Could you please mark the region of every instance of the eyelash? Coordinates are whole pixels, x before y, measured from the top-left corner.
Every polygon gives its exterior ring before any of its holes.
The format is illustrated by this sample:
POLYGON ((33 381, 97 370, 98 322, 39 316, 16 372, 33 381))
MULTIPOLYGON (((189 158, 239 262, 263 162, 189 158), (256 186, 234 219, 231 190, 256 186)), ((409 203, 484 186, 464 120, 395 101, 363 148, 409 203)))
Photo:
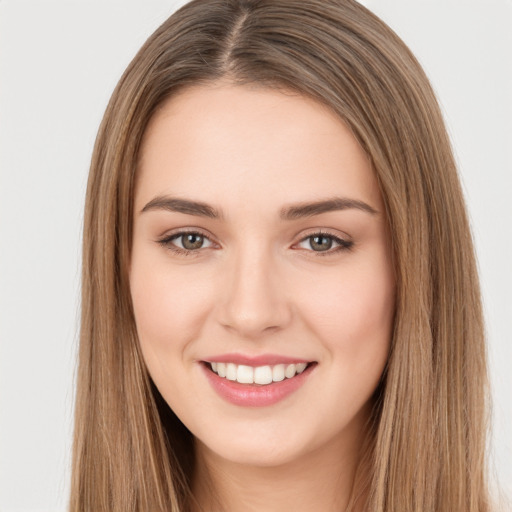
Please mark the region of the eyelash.
MULTIPOLYGON (((179 255, 193 257, 197 256, 202 248, 194 250, 185 249, 178 247, 172 243, 175 240, 187 235, 193 235, 200 236, 208 240, 212 243, 209 237, 202 232, 193 230, 187 231, 186 230, 171 234, 157 241, 161 245, 167 249, 179 255)), ((353 248, 354 242, 342 239, 326 231, 320 230, 320 231, 312 233, 302 238, 299 242, 299 244, 315 237, 322 237, 331 239, 335 243, 339 245, 332 250, 330 249, 324 251, 319 251, 309 250, 317 256, 328 256, 343 251, 349 251, 353 248)))
POLYGON ((202 248, 195 250, 191 250, 180 248, 173 244, 173 240, 178 239, 181 237, 188 235, 194 235, 202 237, 205 239, 210 240, 208 236, 199 231, 192 230, 188 231, 186 230, 177 232, 158 240, 158 243, 167 249, 179 255, 190 256, 194 257, 197 256, 202 248))
POLYGON ((339 253, 345 251, 349 251, 353 248, 354 242, 347 240, 341 238, 326 231, 320 230, 320 231, 312 233, 303 238, 298 242, 301 243, 311 238, 317 237, 321 237, 331 239, 334 243, 338 244, 337 247, 323 251, 315 251, 311 249, 309 252, 315 253, 315 256, 327 256, 339 253))

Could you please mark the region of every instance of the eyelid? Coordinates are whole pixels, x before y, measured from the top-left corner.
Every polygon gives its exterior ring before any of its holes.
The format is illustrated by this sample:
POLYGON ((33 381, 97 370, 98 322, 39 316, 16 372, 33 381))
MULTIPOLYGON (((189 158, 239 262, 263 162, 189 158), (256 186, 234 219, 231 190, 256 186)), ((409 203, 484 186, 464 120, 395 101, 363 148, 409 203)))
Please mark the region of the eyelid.
POLYGON ((330 248, 324 251, 315 251, 312 249, 302 249, 317 256, 323 256, 332 255, 344 250, 351 250, 354 244, 354 243, 348 235, 344 236, 333 232, 324 228, 317 228, 312 230, 306 234, 301 234, 300 240, 293 245, 296 246, 315 236, 324 236, 332 239, 337 244, 334 248, 330 248))
MULTIPOLYGON (((197 256, 205 249, 209 249, 216 245, 219 246, 213 239, 211 235, 200 228, 179 228, 175 230, 167 233, 157 239, 157 243, 177 254, 189 256, 197 256), (176 245, 172 241, 188 234, 196 234, 201 236, 205 239, 209 241, 211 245, 207 247, 201 247, 197 249, 187 249, 176 245)), ((324 228, 316 228, 307 233, 302 233, 301 238, 291 247, 293 248, 302 243, 315 236, 323 236, 332 239, 336 246, 323 251, 316 251, 312 249, 300 248, 316 256, 325 256, 332 255, 344 250, 350 250, 355 243, 349 237, 345 237, 324 228)))
POLYGON ((179 228, 170 232, 167 232, 156 240, 160 245, 169 250, 178 254, 196 256, 200 253, 202 249, 208 249, 218 244, 214 241, 211 235, 200 228, 179 228), (210 242, 212 246, 202 247, 196 250, 186 249, 178 246, 173 243, 174 240, 189 234, 196 234, 201 236, 210 242))

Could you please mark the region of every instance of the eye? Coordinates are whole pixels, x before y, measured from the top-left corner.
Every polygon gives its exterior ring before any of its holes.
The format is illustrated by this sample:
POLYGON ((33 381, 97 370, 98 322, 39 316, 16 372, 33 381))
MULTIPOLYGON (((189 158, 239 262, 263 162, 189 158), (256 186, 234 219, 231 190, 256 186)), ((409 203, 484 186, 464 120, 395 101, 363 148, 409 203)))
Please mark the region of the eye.
POLYGON ((163 246, 177 253, 184 254, 189 254, 193 252, 198 252, 198 250, 210 247, 213 245, 210 239, 201 233, 193 231, 184 231, 182 232, 172 234, 158 241, 163 246))
POLYGON ((331 254, 339 251, 348 250, 354 245, 352 241, 345 240, 331 234, 319 232, 310 235, 302 240, 297 246, 304 249, 309 249, 317 253, 331 254))

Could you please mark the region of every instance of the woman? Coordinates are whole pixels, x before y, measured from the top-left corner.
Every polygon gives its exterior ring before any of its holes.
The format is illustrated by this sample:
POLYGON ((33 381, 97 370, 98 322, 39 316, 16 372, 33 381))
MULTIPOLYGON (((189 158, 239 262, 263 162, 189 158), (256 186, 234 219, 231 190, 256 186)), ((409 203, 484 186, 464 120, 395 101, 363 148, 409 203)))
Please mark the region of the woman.
POLYGON ((486 376, 482 319, 477 276, 465 208, 450 147, 435 97, 419 64, 394 33, 366 9, 351 1, 209 1, 192 1, 161 26, 135 57, 115 90, 98 135, 89 180, 84 231, 83 302, 71 510, 258 510, 489 511, 485 476, 486 376))

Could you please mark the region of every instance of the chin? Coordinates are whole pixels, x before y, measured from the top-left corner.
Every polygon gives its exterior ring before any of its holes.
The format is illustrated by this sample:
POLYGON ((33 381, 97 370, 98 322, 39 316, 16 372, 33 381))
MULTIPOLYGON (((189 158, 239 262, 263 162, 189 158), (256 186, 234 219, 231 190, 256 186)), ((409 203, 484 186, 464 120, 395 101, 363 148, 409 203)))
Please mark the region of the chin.
POLYGON ((345 429, 334 429, 321 424, 313 423, 309 428, 304 428, 307 421, 307 415, 304 421, 296 420, 292 422, 272 422, 263 426, 256 423, 246 428, 242 425, 235 429, 229 428, 215 432, 203 432, 197 437, 199 441, 198 447, 211 459, 228 461, 234 464, 264 468, 277 467, 310 459, 315 453, 336 451, 341 440, 345 437, 343 433, 345 429))
POLYGON ((241 445, 232 445, 230 449, 220 449, 214 452, 216 456, 221 458, 234 464, 246 466, 265 468, 276 467, 282 466, 293 462, 302 455, 304 450, 299 449, 295 447, 283 447, 252 445, 253 446, 241 445))
POLYGON ((311 445, 304 441, 289 435, 277 435, 271 432, 265 435, 260 432, 254 435, 229 434, 224 432, 222 437, 217 436, 213 437, 209 436, 205 439, 198 439, 198 449, 206 453, 209 458, 220 458, 235 464, 258 467, 271 467, 282 466, 302 457, 311 449, 311 445))

